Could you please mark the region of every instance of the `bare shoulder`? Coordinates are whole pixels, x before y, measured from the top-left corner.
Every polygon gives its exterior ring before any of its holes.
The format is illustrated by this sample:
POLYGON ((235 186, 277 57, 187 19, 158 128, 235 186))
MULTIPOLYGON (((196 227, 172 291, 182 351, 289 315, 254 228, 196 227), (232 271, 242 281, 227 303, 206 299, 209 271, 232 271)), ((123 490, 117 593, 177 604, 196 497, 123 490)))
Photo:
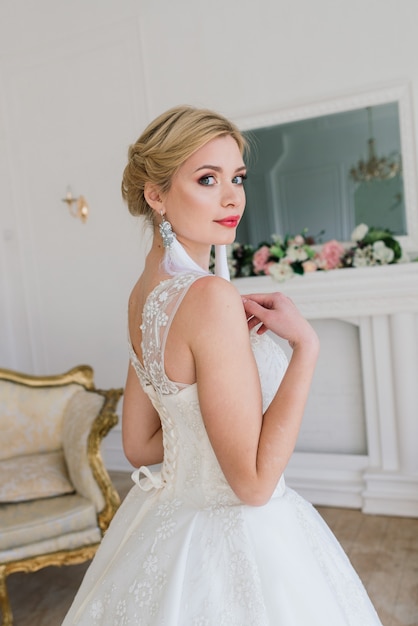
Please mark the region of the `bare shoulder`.
POLYGON ((210 328, 220 323, 227 323, 228 318, 233 320, 239 317, 245 320, 245 313, 241 297, 235 286, 221 277, 213 276, 207 276, 195 281, 191 286, 185 299, 185 307, 189 321, 194 318, 201 324, 205 322, 206 328, 210 328))
POLYGON ((242 309, 242 302, 240 294, 234 285, 228 281, 218 276, 205 276, 195 281, 191 286, 189 290, 189 305, 195 305, 200 306, 203 304, 206 306, 238 306, 242 309))
POLYGON ((224 279, 216 276, 207 276, 198 279, 190 286, 176 315, 175 326, 179 333, 191 350, 195 357, 200 354, 216 349, 220 355, 230 341, 244 346, 249 340, 248 329, 245 312, 241 297, 235 286, 224 279))

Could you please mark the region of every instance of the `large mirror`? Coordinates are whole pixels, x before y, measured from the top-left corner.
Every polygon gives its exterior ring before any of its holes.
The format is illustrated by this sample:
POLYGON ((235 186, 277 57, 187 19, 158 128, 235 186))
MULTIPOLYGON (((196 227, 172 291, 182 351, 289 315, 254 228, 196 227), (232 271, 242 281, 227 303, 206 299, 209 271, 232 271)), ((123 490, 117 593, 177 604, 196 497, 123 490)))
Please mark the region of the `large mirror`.
POLYGON ((405 249, 415 252, 418 248, 418 210, 416 201, 415 152, 409 90, 405 85, 310 106, 237 121, 250 139, 251 151, 248 180, 246 181, 247 209, 238 229, 237 240, 255 245, 270 240, 272 234, 297 234, 305 230, 319 243, 331 239, 347 241, 356 225, 362 223, 391 230, 399 239, 405 249), (374 153, 385 170, 379 179, 361 180, 351 170, 358 170, 359 162, 367 163, 374 153))

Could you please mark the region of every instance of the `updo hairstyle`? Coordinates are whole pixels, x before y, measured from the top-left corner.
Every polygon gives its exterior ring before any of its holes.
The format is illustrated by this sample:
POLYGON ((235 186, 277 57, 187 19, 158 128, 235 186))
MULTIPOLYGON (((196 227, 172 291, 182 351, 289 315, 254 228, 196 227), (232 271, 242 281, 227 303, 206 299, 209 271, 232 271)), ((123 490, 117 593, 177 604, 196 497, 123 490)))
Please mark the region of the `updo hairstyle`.
POLYGON ((153 225, 155 213, 148 204, 144 196, 144 189, 147 182, 157 185, 162 193, 166 193, 170 188, 172 177, 185 160, 201 147, 211 140, 220 136, 229 135, 234 138, 242 154, 246 151, 247 142, 236 126, 218 113, 205 109, 199 109, 189 106, 177 106, 160 115, 152 122, 148 126, 136 142, 130 146, 128 153, 128 163, 125 168, 121 188, 123 197, 127 204, 131 214, 137 216, 143 216, 153 225))

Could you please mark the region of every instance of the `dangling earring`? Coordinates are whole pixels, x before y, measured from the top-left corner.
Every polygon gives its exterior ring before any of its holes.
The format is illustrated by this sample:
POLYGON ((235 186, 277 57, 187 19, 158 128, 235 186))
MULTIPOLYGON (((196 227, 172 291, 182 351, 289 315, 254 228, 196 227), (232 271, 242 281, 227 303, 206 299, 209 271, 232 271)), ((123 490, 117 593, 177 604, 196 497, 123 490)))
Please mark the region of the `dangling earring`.
POLYGON ((161 235, 164 248, 169 248, 172 246, 173 242, 176 237, 175 233, 173 233, 171 223, 167 220, 165 218, 163 213, 161 213, 162 220, 159 226, 159 230, 161 235))

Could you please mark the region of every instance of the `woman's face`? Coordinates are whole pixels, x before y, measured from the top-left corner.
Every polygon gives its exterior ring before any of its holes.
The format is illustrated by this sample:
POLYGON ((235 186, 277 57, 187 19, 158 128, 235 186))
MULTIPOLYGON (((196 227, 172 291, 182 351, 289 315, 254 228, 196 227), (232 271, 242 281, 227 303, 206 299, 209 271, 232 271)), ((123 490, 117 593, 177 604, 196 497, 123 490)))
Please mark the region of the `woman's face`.
POLYGON ((243 186, 246 170, 241 153, 236 142, 230 135, 214 138, 192 154, 180 167, 173 177, 170 189, 162 198, 162 205, 166 219, 170 221, 177 238, 196 262, 207 263, 208 247, 214 244, 230 244, 235 240, 236 229, 245 208, 245 194, 243 186))

